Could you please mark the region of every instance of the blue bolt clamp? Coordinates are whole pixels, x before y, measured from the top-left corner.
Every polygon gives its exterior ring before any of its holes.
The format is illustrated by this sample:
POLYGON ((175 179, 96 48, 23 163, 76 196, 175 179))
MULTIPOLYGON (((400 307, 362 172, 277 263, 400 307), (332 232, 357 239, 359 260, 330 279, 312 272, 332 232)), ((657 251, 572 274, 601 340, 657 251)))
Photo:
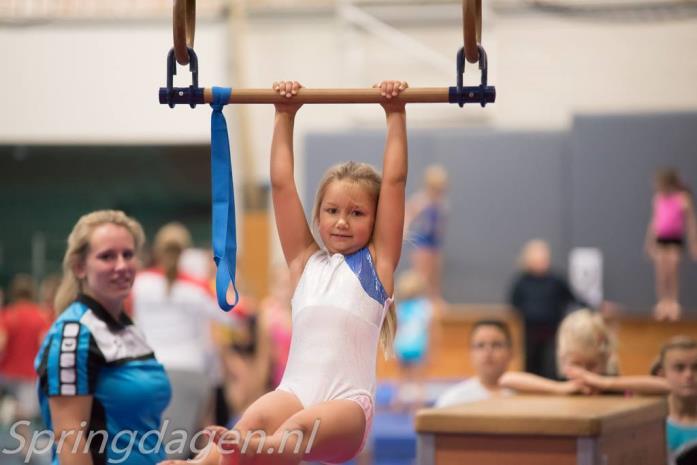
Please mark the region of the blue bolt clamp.
POLYGON ((198 87, 198 63, 197 56, 192 48, 187 48, 189 55, 189 69, 192 75, 192 85, 187 88, 177 88, 173 87, 173 78, 176 73, 176 61, 173 47, 168 53, 167 62, 167 88, 160 88, 159 95, 160 103, 167 103, 172 108, 177 104, 189 104, 191 108, 195 108, 196 104, 200 104, 204 103, 203 98, 204 89, 198 87))
POLYGON ((457 75, 457 87, 449 87, 449 103, 457 103, 461 108, 466 103, 479 103, 483 108, 488 103, 494 103, 496 96, 495 87, 487 85, 488 75, 488 65, 486 52, 482 46, 478 44, 479 58, 479 68, 481 72, 480 86, 463 86, 463 77, 465 69, 465 60, 464 47, 459 50, 456 57, 457 75))

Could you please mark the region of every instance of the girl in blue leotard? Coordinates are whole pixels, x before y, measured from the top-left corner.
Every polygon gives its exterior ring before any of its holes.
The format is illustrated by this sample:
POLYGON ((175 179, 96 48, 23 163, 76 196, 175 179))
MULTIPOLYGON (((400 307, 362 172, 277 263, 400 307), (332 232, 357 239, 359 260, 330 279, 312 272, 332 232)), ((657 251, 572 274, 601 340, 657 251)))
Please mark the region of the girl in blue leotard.
POLYGON ((411 260, 412 266, 423 278, 426 283, 426 293, 438 310, 444 302, 441 287, 442 261, 442 249, 447 211, 445 196, 447 188, 447 173, 441 165, 430 165, 425 171, 423 188, 409 199, 407 204, 405 221, 407 234, 407 240, 412 246, 411 260))

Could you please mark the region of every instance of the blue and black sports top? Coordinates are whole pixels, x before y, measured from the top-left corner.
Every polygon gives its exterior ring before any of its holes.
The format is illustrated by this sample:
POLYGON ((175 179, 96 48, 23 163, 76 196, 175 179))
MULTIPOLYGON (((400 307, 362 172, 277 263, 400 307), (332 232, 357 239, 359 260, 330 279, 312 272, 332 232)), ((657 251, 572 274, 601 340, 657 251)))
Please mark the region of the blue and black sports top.
MULTIPOLYGON (((37 355, 35 366, 39 378, 38 391, 43 419, 49 429, 53 429, 48 399, 54 396, 93 396, 91 415, 86 433, 86 439, 93 435, 89 445, 94 464, 125 463, 129 465, 151 465, 165 459, 164 446, 160 440, 161 417, 170 400, 171 388, 163 366, 158 362, 143 335, 123 313, 117 322, 95 299, 82 295, 63 312, 51 327, 37 355)), ((55 438, 53 464, 59 464, 55 448, 59 438, 55 438)))

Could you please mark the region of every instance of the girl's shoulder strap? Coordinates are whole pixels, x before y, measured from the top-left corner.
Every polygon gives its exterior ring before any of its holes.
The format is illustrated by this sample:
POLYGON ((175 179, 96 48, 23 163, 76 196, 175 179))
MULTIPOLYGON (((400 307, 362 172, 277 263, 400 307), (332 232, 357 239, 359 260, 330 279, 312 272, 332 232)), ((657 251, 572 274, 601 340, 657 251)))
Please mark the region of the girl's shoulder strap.
POLYGON ((345 257, 345 262, 358 278, 364 290, 374 299, 382 304, 388 300, 389 296, 378 274, 374 256, 370 249, 372 245, 370 244, 345 257))

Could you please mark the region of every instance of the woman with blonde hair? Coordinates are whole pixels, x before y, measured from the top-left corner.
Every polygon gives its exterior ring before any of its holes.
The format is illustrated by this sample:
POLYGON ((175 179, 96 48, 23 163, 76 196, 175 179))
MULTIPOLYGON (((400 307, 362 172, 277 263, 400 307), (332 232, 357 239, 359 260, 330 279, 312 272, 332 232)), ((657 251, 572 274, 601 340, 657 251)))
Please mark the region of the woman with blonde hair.
MULTIPOLYGON (((172 401, 164 415, 168 423, 166 440, 174 438, 175 431, 185 431, 190 435, 194 434, 198 429, 213 389, 207 368, 210 364, 210 355, 213 350, 211 331, 212 320, 229 325, 235 324, 234 316, 225 313, 218 308, 215 298, 207 282, 188 275, 179 269, 180 258, 185 250, 191 246, 191 235, 183 224, 174 222, 163 225, 156 234, 153 246, 154 266, 139 273, 133 286, 132 298, 134 318, 145 334, 155 353, 165 368, 172 384, 172 401)), ((192 451, 188 447, 181 447, 177 450, 168 450, 170 458, 187 458, 192 451)))
POLYGON ((55 433, 52 464, 57 465, 116 463, 123 462, 135 465, 155 464, 166 457, 156 436, 150 432, 159 430, 163 412, 170 400, 170 384, 162 366, 156 359, 152 349, 124 311, 124 302, 131 291, 138 263, 138 254, 144 242, 144 233, 138 222, 119 211, 101 210, 82 216, 68 237, 68 245, 63 261, 63 278, 56 295, 55 308, 60 314, 47 333, 36 359, 35 365, 39 380, 39 397, 44 423, 55 433), (122 431, 129 431, 131 435, 123 435, 122 431))

